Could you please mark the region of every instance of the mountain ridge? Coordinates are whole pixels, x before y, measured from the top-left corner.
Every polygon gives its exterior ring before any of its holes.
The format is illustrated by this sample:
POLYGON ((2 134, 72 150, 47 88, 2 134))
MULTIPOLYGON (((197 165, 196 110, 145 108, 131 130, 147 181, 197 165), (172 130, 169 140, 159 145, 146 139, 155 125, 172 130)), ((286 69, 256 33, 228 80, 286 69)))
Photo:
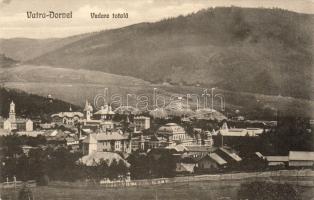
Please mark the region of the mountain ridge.
POLYGON ((220 7, 218 8, 211 8, 184 16, 166 19, 153 23, 141 23, 117 29, 101 31, 66 44, 56 49, 34 58, 27 59, 26 63, 59 67, 93 70, 122 75, 126 75, 144 79, 153 83, 168 83, 174 85, 200 85, 208 87, 218 87, 241 92, 250 92, 264 94, 289 96, 308 99, 313 99, 313 46, 314 20, 313 15, 302 14, 279 9, 246 8, 230 7, 220 7))

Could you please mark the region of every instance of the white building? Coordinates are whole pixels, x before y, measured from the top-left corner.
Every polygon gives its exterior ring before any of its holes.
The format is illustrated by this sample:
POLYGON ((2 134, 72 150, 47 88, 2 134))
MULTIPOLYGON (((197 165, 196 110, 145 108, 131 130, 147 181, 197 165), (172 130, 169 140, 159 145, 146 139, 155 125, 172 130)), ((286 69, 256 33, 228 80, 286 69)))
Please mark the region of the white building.
POLYGON ((289 166, 294 167, 314 167, 314 152, 298 151, 289 151, 289 157, 288 155, 289 161, 289 166))
POLYGON ((10 105, 9 116, 9 118, 5 119, 0 119, 0 129, 8 130, 9 131, 16 130, 21 131, 25 131, 30 132, 28 131, 33 131, 33 124, 32 120, 28 119, 20 118, 16 118, 15 107, 15 105, 13 101, 12 101, 10 105))
POLYGON ((150 128, 150 119, 149 117, 141 116, 135 116, 133 122, 134 120, 134 132, 137 133, 141 132, 142 131, 150 128))
POLYGON ((225 121, 219 131, 219 133, 223 136, 230 136, 239 137, 248 136, 255 137, 263 133, 264 130, 260 128, 229 128, 226 122, 225 121))
POLYGON ((84 117, 83 113, 79 112, 73 112, 71 108, 71 106, 68 112, 62 112, 54 114, 51 115, 52 121, 56 123, 62 123, 68 125, 72 125, 72 126, 79 122, 84 117))
POLYGON ((146 149, 176 147, 180 146, 182 147, 191 146, 195 146, 212 147, 213 143, 212 134, 208 131, 202 131, 201 128, 199 133, 193 133, 193 137, 186 133, 185 129, 179 125, 175 123, 168 123, 158 128, 155 135, 149 136, 144 137, 142 136, 133 140, 134 143, 133 148, 134 150, 139 149, 144 150, 146 149))
POLYGON ((110 105, 101 106, 101 109, 94 113, 93 112, 93 108, 91 104, 87 101, 86 102, 84 110, 84 114, 85 118, 81 120, 83 127, 95 127, 101 131, 105 132, 108 130, 113 130, 114 128, 114 124, 113 120, 112 120, 115 113, 112 109, 110 105))
POLYGON ((116 152, 131 153, 131 140, 129 136, 125 135, 120 132, 116 131, 112 132, 110 132, 94 134, 89 134, 83 141, 83 153, 84 155, 93 153, 94 152, 116 152))

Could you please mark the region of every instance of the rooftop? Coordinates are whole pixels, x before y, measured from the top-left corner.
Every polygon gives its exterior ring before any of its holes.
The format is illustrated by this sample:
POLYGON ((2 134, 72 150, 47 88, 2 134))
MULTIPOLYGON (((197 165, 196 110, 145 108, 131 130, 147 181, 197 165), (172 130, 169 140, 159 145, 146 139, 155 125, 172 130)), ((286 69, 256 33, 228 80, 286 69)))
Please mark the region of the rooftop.
POLYGON ((288 162, 289 160, 288 156, 266 156, 266 160, 269 162, 288 162))
POLYGON ((114 111, 113 113, 111 106, 109 105, 104 105, 106 106, 102 106, 100 110, 99 110, 95 113, 93 114, 96 115, 114 115, 115 113, 114 111))
POLYGON ((209 157, 215 161, 220 165, 227 164, 227 162, 217 154, 216 153, 212 153, 208 155, 210 156, 209 157))
POLYGON ((289 151, 289 160, 292 161, 314 161, 314 152, 300 151, 289 151))
POLYGON ((115 160, 118 162, 121 160, 125 163, 128 168, 131 165, 123 159, 119 154, 112 152, 94 152, 94 153, 84 156, 79 160, 79 162, 85 165, 90 166, 94 166, 100 163, 102 160, 107 162, 108 165, 110 165, 114 159, 115 160))
POLYGON ((234 160, 238 162, 242 160, 241 157, 240 157, 236 154, 235 153, 231 153, 231 152, 224 148, 219 148, 219 149, 230 157, 234 160))
POLYGON ((157 133, 162 134, 170 134, 168 135, 176 134, 180 134, 185 133, 185 132, 184 128, 175 123, 168 123, 160 127, 157 131, 157 133))
POLYGON ((117 140, 124 140, 128 139, 128 137, 117 132, 108 132, 106 133, 91 134, 86 138, 84 139, 83 143, 97 143, 95 142, 100 141, 117 140))
POLYGON ((222 165, 227 164, 227 162, 217 154, 215 153, 211 153, 209 154, 208 154, 200 158, 199 161, 203 160, 207 158, 214 160, 217 164, 222 165))
POLYGON ((84 114, 80 112, 59 112, 61 113, 52 114, 51 117, 58 117, 62 118, 65 117, 72 118, 76 116, 81 118, 84 117, 84 114))

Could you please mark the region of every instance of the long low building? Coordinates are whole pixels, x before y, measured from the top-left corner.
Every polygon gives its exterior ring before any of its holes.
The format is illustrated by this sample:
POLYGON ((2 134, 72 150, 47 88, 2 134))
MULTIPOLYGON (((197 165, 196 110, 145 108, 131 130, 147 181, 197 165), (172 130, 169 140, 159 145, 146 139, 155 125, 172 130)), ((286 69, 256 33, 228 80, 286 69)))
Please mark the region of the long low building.
POLYGON ((281 166, 279 165, 285 166, 289 161, 289 157, 287 156, 267 156, 265 157, 268 164, 268 166, 281 166))
POLYGON ((314 152, 298 151, 289 151, 289 166, 294 167, 314 167, 314 152))
POLYGON ((314 152, 304 151, 289 151, 289 155, 287 156, 265 156, 268 166, 277 166, 282 165, 292 167, 314 167, 314 152))
POLYGON ((225 137, 225 136, 234 137, 241 137, 248 136, 255 137, 260 135, 265 131, 261 128, 228 128, 228 126, 226 122, 222 125, 222 126, 219 131, 219 134, 225 137))

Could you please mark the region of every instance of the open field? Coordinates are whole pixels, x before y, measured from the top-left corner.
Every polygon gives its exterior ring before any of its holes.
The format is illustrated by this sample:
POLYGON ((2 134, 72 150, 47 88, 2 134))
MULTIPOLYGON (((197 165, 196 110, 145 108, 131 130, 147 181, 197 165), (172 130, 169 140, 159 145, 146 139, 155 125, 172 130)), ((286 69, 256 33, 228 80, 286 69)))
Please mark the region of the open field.
MULTIPOLYGON (((125 199, 136 200, 141 199, 145 200, 156 199, 163 199, 180 200, 184 199, 201 200, 233 199, 237 199, 238 192, 242 183, 245 183, 259 181, 264 181, 270 184, 273 183, 287 183, 294 185, 300 195, 301 199, 308 200, 314 200, 314 186, 313 171, 307 170, 283 170, 281 171, 243 173, 223 174, 178 177, 166 179, 171 182, 157 185, 140 185, 128 187, 122 186, 118 186, 113 188, 109 188, 102 185, 84 182, 70 182, 54 181, 50 182, 49 186, 31 187, 33 194, 37 200, 68 199, 78 200, 89 199, 125 199)), ((2 199, 16 199, 18 189, 5 189, 2 187, 1 195, 2 199)), ((150 179, 154 180, 158 179, 150 179)))
MULTIPOLYGON (((31 189, 36 200, 81 200, 90 199, 97 200, 104 199, 117 200, 121 199, 136 200, 145 200, 162 199, 181 200, 185 199, 194 200, 206 200, 229 199, 237 199, 237 194, 241 181, 237 181, 211 181, 193 182, 185 183, 167 184, 154 186, 123 188, 118 188, 110 189, 97 186, 82 187, 58 185, 57 183, 51 183, 50 186, 43 186, 31 189)), ((312 200, 314 192, 314 187, 304 187, 298 186, 302 199, 307 200, 312 200)), ((5 190, 2 195, 3 199, 10 199, 10 197, 14 197, 14 191, 5 190)), ((282 183, 285 180, 281 180, 282 183)))

